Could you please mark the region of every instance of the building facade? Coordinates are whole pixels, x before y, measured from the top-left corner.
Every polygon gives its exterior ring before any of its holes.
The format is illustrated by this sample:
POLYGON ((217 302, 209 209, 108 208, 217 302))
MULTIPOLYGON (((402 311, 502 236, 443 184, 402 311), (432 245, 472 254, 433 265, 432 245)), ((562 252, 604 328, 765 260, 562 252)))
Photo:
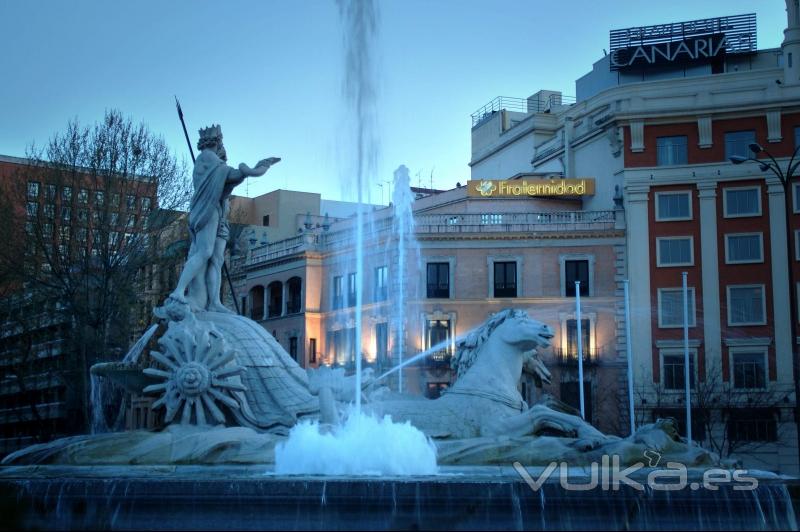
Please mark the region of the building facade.
MULTIPOLYGON (((755 142, 769 152, 785 171, 797 147, 800 130, 800 81, 798 71, 800 20, 796 2, 787 1, 787 26, 781 49, 755 49, 755 17, 727 17, 674 25, 683 28, 708 28, 701 37, 682 36, 654 51, 645 44, 615 51, 612 31, 612 53, 594 64, 592 71, 576 81, 577 102, 568 106, 558 93, 542 106, 541 91, 528 99, 526 113, 501 109, 473 114, 472 179, 509 178, 520 172, 550 172, 566 177, 592 176, 597 180, 597 194, 583 203, 584 208, 600 208, 616 196, 623 202, 627 227, 623 275, 630 279, 631 331, 638 424, 668 415, 676 418, 685 434, 683 311, 682 273, 687 272, 693 437, 727 457, 738 458, 750 467, 797 472, 798 459, 789 293, 788 256, 798 252, 787 248, 783 186, 774 174, 754 163, 731 165, 730 156, 767 158, 766 153, 755 154, 749 146, 755 142), (708 39, 708 51, 735 37, 725 32, 740 22, 750 24, 735 41, 748 41, 747 49, 697 55, 696 40, 708 39), (679 62, 664 60, 666 45, 675 51, 684 46, 696 53, 679 62), (637 55, 645 59, 635 64, 620 67, 620 59, 637 55)), ((791 230, 798 243, 798 188, 792 184, 791 230)), ((619 30, 646 40, 649 28, 619 30)), ((619 330, 619 359, 624 359, 624 330, 619 330)))
MULTIPOLYGON (((577 406, 577 325, 575 315, 574 280, 581 280, 584 303, 582 345, 589 389, 586 414, 610 432, 620 432, 614 420, 619 419, 617 398, 605 392, 613 389, 620 369, 616 360, 619 259, 624 249, 625 222, 619 205, 600 211, 583 211, 575 198, 512 199, 470 197, 466 186, 434 194, 419 194, 413 205, 413 241, 398 248, 397 218, 394 207, 372 210, 367 218, 363 278, 356 277, 354 218, 336 220, 327 225, 307 224, 305 215, 298 218, 300 234, 290 239, 256 246, 234 260, 231 268, 237 293, 248 316, 262 324, 304 368, 326 364, 352 371, 356 349, 356 284, 364 286, 361 344, 364 363, 378 375, 423 352, 428 354, 385 381, 394 389, 434 398, 451 384, 453 376, 450 366, 455 340, 484 322, 491 314, 506 308, 524 309, 534 318, 552 325, 557 332, 554 348, 540 354, 552 366, 553 384, 546 391, 577 406)), ((527 401, 537 400, 532 378, 527 375, 520 388, 527 401)))

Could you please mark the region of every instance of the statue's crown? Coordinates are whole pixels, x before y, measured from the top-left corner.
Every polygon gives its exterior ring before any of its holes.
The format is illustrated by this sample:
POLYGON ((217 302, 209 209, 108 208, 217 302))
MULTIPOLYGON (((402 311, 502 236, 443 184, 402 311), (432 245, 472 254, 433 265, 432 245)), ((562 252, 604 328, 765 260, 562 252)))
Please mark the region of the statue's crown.
POLYGON ((220 125, 215 124, 210 127, 199 129, 200 140, 213 139, 222 139, 222 134, 220 125))

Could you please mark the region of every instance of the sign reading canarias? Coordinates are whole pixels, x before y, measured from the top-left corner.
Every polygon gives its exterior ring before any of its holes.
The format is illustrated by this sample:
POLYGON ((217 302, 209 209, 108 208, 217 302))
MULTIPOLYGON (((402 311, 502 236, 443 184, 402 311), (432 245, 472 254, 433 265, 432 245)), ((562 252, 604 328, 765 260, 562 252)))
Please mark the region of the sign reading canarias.
POLYGON ((467 185, 468 195, 472 197, 494 198, 545 197, 571 197, 595 195, 595 178, 566 178, 564 179, 528 179, 506 180, 469 180, 467 185))

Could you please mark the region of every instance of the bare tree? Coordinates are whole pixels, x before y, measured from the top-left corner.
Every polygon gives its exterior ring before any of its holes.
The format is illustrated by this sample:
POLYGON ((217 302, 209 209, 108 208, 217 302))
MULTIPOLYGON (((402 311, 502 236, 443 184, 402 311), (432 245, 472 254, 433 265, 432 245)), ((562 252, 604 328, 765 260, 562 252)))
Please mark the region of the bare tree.
MULTIPOLYGON (((792 390, 784 389, 776 383, 770 383, 765 375, 762 383, 748 387, 736 387, 734 382, 725 378, 720 362, 708 362, 702 379, 694 378, 691 389, 691 402, 693 438, 709 449, 715 452, 723 459, 754 452, 767 446, 779 443, 792 423, 792 415, 780 415, 791 405, 784 400, 792 390)), ((637 426, 654 421, 654 417, 675 416, 679 426, 686 427, 685 407, 683 387, 678 390, 666 389, 663 381, 637 388, 637 426)))
POLYGON ((0 249, 0 280, 17 293, 56 303, 71 320, 68 366, 75 376, 70 382, 83 417, 80 429, 88 426, 88 369, 96 361, 110 359, 126 351, 143 289, 140 271, 159 254, 156 248, 161 236, 187 206, 191 191, 185 164, 178 162, 163 140, 142 124, 136 124, 116 110, 107 111, 102 121, 85 127, 76 120, 69 122, 64 131, 54 134, 43 149, 30 148, 27 161, 6 184, 7 189, 0 199, 0 236, 7 244, 0 249))

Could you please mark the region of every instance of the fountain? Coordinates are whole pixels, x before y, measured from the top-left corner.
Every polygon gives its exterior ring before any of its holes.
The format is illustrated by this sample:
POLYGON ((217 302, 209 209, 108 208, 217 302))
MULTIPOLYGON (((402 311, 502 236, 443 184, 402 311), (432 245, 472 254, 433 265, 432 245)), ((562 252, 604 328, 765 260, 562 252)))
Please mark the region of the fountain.
MULTIPOLYGON (((455 341, 453 386, 437 400, 414 398, 387 390, 386 378, 439 346, 406 361, 396 357, 397 367, 378 377, 361 368, 361 330, 366 216, 360 206, 354 224, 357 275, 355 373, 347 376, 342 368, 302 369, 262 326, 221 306, 218 301, 222 244, 227 236, 227 196, 246 176, 260 176, 279 158, 264 159, 254 166, 227 167, 220 126, 201 129, 194 174, 195 192, 189 217, 194 242, 176 291, 154 312, 160 321, 137 342, 122 362, 94 365, 92 376, 111 380, 129 392, 153 394, 153 407, 165 410, 166 427, 156 431, 104 432, 31 446, 4 458, 0 481, 6 526, 19 528, 218 529, 440 528, 593 529, 797 529, 788 489, 797 490, 795 482, 764 473, 742 471, 720 463, 717 456, 679 437, 673 419, 657 420, 625 438, 603 434, 562 403, 539 393, 542 401, 529 406, 516 389, 524 366, 546 383, 550 375, 537 353, 550 345, 554 330, 523 311, 509 309, 494 314, 483 324, 455 341)), ((349 34, 346 95, 356 111, 356 197, 363 204, 366 179, 375 168, 373 43, 377 20, 372 2, 341 2, 349 34)), ((408 238, 412 234, 408 172, 401 166, 395 174, 393 222, 400 266, 418 251, 408 238)), ((402 353, 408 289, 401 266, 391 314, 397 352, 402 353)))

